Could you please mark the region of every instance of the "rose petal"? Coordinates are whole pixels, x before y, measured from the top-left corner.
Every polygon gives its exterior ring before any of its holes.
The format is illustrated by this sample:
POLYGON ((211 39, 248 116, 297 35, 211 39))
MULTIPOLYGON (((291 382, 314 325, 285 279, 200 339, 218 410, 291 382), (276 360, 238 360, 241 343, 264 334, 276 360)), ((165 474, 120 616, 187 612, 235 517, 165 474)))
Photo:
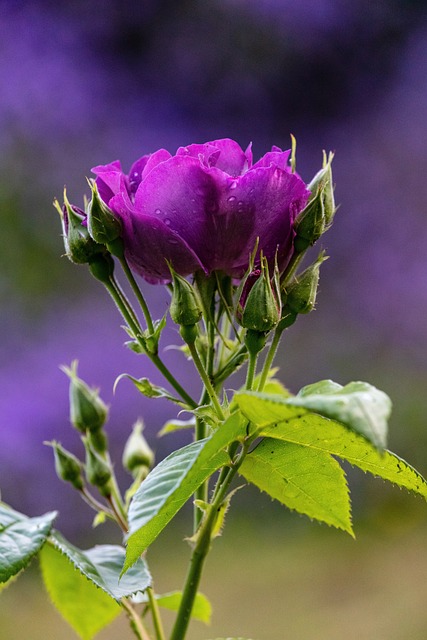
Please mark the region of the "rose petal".
POLYGON ((105 203, 108 204, 110 199, 117 193, 120 191, 121 186, 124 175, 121 168, 121 164, 118 160, 106 165, 99 165, 90 169, 97 177, 96 182, 100 196, 105 203))
POLYGON ((159 217, 146 215, 135 209, 126 193, 119 193, 110 202, 110 206, 123 222, 123 238, 125 246, 125 253, 130 266, 147 280, 152 283, 167 282, 171 279, 168 265, 169 261, 178 273, 184 276, 201 269, 208 272, 193 250, 177 233, 166 225, 159 217))
POLYGON ((135 210, 144 215, 153 216, 159 219, 170 229, 179 235, 194 251, 206 268, 210 270, 214 268, 211 264, 211 256, 216 242, 214 217, 218 209, 219 194, 216 182, 208 171, 200 164, 199 160, 191 156, 181 156, 172 157, 168 160, 157 165, 141 183, 135 197, 135 210))

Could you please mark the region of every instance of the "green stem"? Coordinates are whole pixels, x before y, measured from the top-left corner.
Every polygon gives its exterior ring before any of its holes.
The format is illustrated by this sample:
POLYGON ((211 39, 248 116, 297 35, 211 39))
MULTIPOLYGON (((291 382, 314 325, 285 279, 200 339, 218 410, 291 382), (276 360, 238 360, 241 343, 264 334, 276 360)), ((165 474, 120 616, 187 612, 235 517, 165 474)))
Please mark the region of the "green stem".
POLYGON ((260 379, 258 386, 258 391, 262 391, 266 383, 268 376, 270 370, 275 356, 278 348, 283 330, 277 328, 275 331, 272 342, 269 349, 262 371, 260 379))
POLYGON ((131 628, 138 640, 151 640, 149 635, 143 624, 141 619, 130 602, 123 598, 121 601, 121 603, 126 612, 129 619, 131 628))
POLYGON ((225 417, 223 413, 218 399, 214 389, 207 373, 199 356, 194 342, 190 342, 186 344, 188 344, 189 350, 196 368, 205 386, 206 391, 218 416, 221 420, 225 420, 225 417))
POLYGON ((205 560, 210 549, 212 530, 214 526, 217 513, 220 506, 225 498, 229 487, 246 454, 249 443, 243 447, 235 463, 229 468, 225 477, 220 487, 217 486, 215 497, 208 510, 202 523, 197 536, 197 540, 190 561, 190 563, 176 620, 169 640, 184 640, 189 623, 205 560))
POLYGON ((256 371, 256 365, 258 357, 258 353, 249 352, 249 359, 246 378, 246 384, 245 386, 246 390, 251 390, 252 388, 255 375, 256 371))
POLYGON ((288 265, 282 275, 280 279, 280 283, 282 288, 290 281, 294 274, 298 266, 305 255, 305 251, 298 253, 294 252, 290 261, 288 265))
POLYGON ((162 623, 159 609, 158 604, 153 592, 153 590, 150 586, 146 591, 148 598, 155 632, 156 636, 156 640, 165 640, 165 635, 162 623))
POLYGON ((125 274, 129 281, 133 291, 139 303, 145 318, 147 325, 148 330, 150 334, 154 334, 154 327, 150 312, 148 306, 142 293, 134 277, 132 272, 129 267, 125 257, 124 256, 119 258, 119 260, 125 274))
POLYGON ((177 392, 187 405, 193 408, 197 407, 197 403, 183 388, 166 366, 158 355, 152 353, 148 350, 142 337, 142 332, 138 323, 136 323, 134 318, 128 307, 124 301, 115 281, 112 280, 108 282, 103 282, 106 288, 126 322, 127 322, 135 337, 145 354, 149 357, 165 378, 177 392))

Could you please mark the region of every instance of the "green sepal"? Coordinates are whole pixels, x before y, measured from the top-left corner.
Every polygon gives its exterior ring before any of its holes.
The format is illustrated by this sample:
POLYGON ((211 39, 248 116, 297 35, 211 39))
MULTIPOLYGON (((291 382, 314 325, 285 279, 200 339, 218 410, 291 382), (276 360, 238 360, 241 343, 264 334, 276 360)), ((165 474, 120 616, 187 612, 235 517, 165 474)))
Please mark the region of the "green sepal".
POLYGON ((102 400, 99 395, 99 389, 89 387, 77 374, 77 369, 78 363, 76 359, 71 363, 71 367, 63 366, 60 368, 70 379, 69 395, 70 409, 70 421, 77 430, 84 434, 88 431, 96 431, 103 427, 108 417, 108 407, 102 400))
POLYGON ((97 185, 95 180, 88 181, 92 191, 92 197, 87 210, 87 227, 90 235, 95 242, 104 245, 113 241, 120 237, 122 229, 120 220, 115 216, 113 212, 103 201, 100 197, 97 185))

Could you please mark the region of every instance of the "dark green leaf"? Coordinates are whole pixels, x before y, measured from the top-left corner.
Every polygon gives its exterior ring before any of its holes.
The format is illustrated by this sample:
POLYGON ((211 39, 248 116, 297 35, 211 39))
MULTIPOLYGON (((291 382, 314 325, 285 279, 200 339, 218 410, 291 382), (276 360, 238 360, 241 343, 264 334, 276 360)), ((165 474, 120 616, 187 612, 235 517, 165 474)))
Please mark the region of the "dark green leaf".
POLYGON ((244 436, 246 422, 239 413, 235 413, 209 438, 191 444, 174 452, 154 468, 141 485, 132 499, 129 510, 129 518, 130 536, 128 542, 125 571, 129 568, 152 542, 202 483, 212 475, 215 471, 229 462, 229 457, 225 450, 230 443, 244 436))
POLYGON ((151 584, 151 576, 144 560, 138 559, 137 563, 127 572, 126 576, 120 577, 125 558, 125 548, 115 545, 100 545, 88 550, 81 550, 69 543, 60 533, 56 532, 50 539, 55 547, 64 554, 79 572, 117 601, 124 597, 128 597, 140 591, 146 590, 151 584))
POLYGON ((52 524, 57 514, 56 512, 51 512, 39 517, 32 518, 28 518, 24 516, 21 519, 13 521, 16 513, 16 518, 21 516, 12 510, 8 514, 6 508, 2 508, 2 517, 3 527, 0 533, 0 583, 6 582, 29 564, 30 560, 41 548, 44 544, 51 530, 52 524))

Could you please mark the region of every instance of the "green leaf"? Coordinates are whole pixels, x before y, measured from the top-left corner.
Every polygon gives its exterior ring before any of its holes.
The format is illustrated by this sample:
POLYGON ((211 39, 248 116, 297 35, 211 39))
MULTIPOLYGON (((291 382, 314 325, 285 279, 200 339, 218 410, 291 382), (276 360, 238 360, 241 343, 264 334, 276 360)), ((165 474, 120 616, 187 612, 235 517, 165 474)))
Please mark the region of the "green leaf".
POLYGON ((344 472, 339 463, 329 455, 301 446, 265 437, 252 453, 247 455, 238 471, 242 476, 289 508, 345 531, 353 535, 349 494, 344 472))
POLYGON ((420 473, 392 452, 388 451, 380 452, 364 437, 337 422, 277 401, 277 398, 243 394, 237 400, 242 410, 250 420, 256 420, 261 423, 259 435, 277 439, 305 446, 314 450, 334 455, 367 472, 427 498, 427 483, 420 473))
POLYGON ((0 501, 0 532, 4 528, 18 521, 24 520, 28 517, 14 510, 6 504, 0 501))
POLYGON ((140 393, 145 396, 151 398, 165 398, 183 406, 182 400, 174 397, 165 389, 159 386, 153 384, 145 377, 138 379, 129 374, 124 373, 117 377, 115 381, 113 390, 115 390, 119 382, 124 378, 131 380, 140 393))
POLYGON ((296 396, 286 397, 270 396, 278 406, 270 405, 268 416, 253 410, 256 404, 251 403, 251 398, 269 398, 268 394, 258 394, 254 392, 245 392, 236 394, 236 401, 243 412, 258 425, 267 424, 275 419, 285 419, 299 414, 304 415, 304 410, 314 412, 342 423, 350 429, 361 434, 375 445, 378 449, 382 449, 386 446, 387 422, 391 412, 391 402, 388 396, 374 387, 364 382, 353 382, 343 387, 331 381, 326 380, 304 387, 296 396), (300 408, 299 413, 291 408, 300 408))
POLYGON ((209 438, 192 443, 174 452, 155 467, 141 485, 133 497, 129 509, 129 526, 130 530, 124 572, 128 569, 154 540, 173 517, 187 501, 201 484, 217 470, 229 462, 229 457, 225 450, 228 444, 245 436, 246 422, 239 413, 235 413, 219 427, 217 431, 209 438))
POLYGON ((7 514, 7 509, 2 507, 1 514, 2 528, 0 532, 0 583, 4 583, 28 565, 33 556, 39 551, 44 544, 51 530, 52 524, 57 514, 56 512, 51 512, 39 517, 28 518, 11 510, 7 514), (15 517, 22 517, 16 521, 15 517))
POLYGON ((85 551, 79 549, 67 541, 59 532, 55 532, 50 539, 53 544, 68 560, 84 576, 111 597, 117 601, 124 597, 128 597, 138 592, 144 591, 151 585, 152 579, 145 561, 141 558, 124 577, 120 577, 125 557, 125 548, 115 545, 99 545, 85 551))
POLYGON ((290 401, 296 406, 300 406, 342 423, 351 429, 363 435, 379 449, 386 448, 387 438, 388 420, 390 416, 392 406, 390 398, 383 392, 366 382, 352 382, 343 387, 329 380, 325 380, 305 387, 290 401))
MULTIPOLYGON (((207 624, 211 622, 212 608, 211 603, 205 595, 199 592, 197 592, 192 612, 191 617, 207 624)), ((175 591, 164 594, 156 594, 155 598, 159 606, 174 611, 178 611, 182 598, 182 591, 175 591)), ((146 595, 142 595, 141 597, 137 597, 134 601, 138 603, 143 602, 148 602, 148 599, 146 595)))
POLYGON ((194 418, 190 418, 189 420, 182 421, 184 420, 173 419, 166 422, 158 434, 158 437, 161 437, 167 434, 172 433, 179 430, 183 430, 187 429, 194 428, 196 423, 194 418))
POLYGON ((44 583, 52 601, 60 613, 82 640, 90 640, 100 631, 114 620, 121 612, 121 607, 108 595, 102 590, 98 588, 79 571, 75 569, 73 565, 65 555, 53 545, 46 544, 40 554, 41 567, 44 583))

